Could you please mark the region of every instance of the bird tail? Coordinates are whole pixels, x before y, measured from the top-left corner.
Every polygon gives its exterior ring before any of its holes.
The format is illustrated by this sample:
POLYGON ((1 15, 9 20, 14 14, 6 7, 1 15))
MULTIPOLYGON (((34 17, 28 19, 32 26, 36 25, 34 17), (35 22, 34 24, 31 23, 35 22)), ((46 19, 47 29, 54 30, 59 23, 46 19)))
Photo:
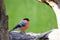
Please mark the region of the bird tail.
POLYGON ((22 26, 18 25, 16 26, 12 29, 8 32, 10 32, 22 26))

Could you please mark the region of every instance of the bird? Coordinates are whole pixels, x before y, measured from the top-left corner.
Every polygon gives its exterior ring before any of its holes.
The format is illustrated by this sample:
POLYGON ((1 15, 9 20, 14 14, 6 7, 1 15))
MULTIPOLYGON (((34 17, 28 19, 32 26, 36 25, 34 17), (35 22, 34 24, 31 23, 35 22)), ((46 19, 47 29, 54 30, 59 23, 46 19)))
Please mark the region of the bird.
POLYGON ((27 29, 29 26, 30 23, 29 20, 30 22, 29 18, 25 18, 17 24, 14 28, 10 30, 10 32, 18 28, 22 31, 28 30, 27 29))

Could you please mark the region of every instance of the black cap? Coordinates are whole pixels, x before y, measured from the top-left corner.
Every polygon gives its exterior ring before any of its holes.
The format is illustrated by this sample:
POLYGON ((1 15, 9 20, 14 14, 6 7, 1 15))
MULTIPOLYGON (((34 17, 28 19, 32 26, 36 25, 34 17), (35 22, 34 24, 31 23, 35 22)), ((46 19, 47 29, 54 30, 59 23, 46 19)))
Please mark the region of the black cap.
POLYGON ((24 20, 31 21, 27 18, 22 19, 24 20))

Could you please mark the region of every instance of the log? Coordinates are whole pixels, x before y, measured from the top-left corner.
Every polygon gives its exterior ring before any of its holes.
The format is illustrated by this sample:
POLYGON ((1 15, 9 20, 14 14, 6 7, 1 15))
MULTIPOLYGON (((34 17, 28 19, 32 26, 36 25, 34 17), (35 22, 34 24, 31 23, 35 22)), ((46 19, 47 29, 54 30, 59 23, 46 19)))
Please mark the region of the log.
POLYGON ((9 40, 8 31, 8 18, 6 14, 6 13, 5 9, 6 11, 5 7, 4 0, 0 0, 0 40, 9 40))

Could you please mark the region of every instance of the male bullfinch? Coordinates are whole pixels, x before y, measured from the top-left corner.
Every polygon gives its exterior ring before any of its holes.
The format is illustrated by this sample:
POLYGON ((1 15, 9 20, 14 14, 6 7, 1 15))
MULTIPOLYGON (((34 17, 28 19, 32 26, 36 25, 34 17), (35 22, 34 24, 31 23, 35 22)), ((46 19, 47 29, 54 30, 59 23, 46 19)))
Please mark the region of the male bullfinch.
POLYGON ((9 31, 12 31, 18 28, 22 31, 24 31, 28 28, 30 23, 28 22, 31 21, 27 18, 24 18, 19 24, 18 22, 18 26, 17 24, 12 30, 9 31))

